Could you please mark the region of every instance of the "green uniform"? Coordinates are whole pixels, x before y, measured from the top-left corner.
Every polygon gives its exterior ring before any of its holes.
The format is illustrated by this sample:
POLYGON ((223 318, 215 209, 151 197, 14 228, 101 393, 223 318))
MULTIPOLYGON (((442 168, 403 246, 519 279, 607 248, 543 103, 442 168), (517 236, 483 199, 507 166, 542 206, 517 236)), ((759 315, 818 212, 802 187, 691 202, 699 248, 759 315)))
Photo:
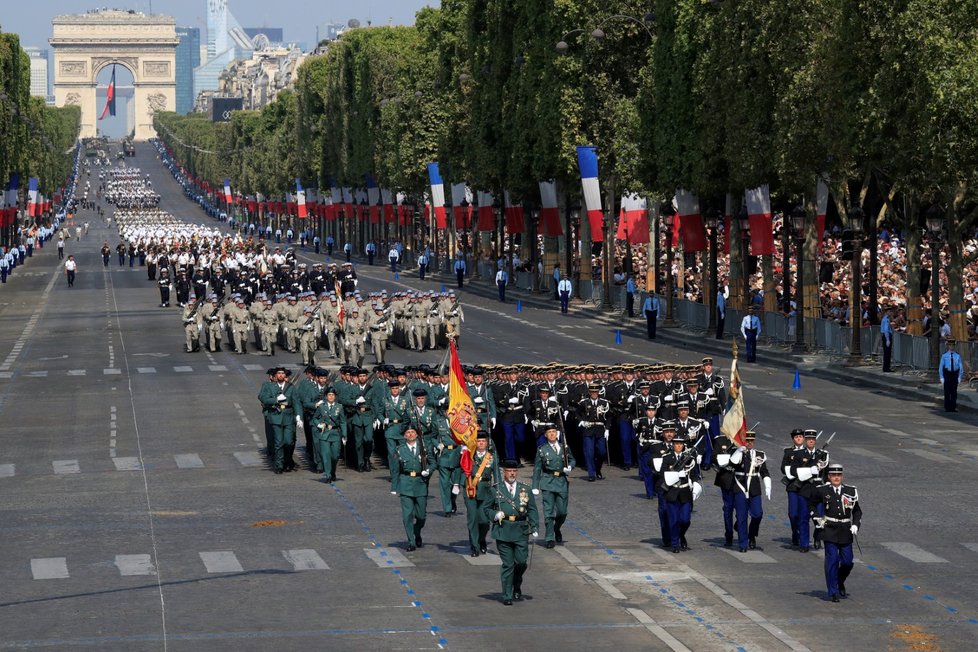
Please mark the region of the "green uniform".
MULTIPOLYGON (((541 492, 546 532, 546 541, 563 540, 560 531, 567 515, 569 483, 565 471, 564 446, 558 442, 553 445, 547 442, 538 448, 536 456, 532 481, 532 488, 541 492), (559 451, 554 449, 559 446, 559 451)), ((568 447, 566 467, 573 468, 577 462, 568 447)))
POLYGON ((420 442, 416 441, 412 452, 411 447, 404 443, 397 447, 392 456, 392 476, 391 491, 397 493, 400 499, 403 522, 409 546, 421 545, 421 531, 425 523, 428 486, 428 472, 422 459, 420 442))
POLYGON ((357 467, 360 472, 368 470, 371 455, 373 448, 373 438, 375 415, 375 402, 372 396, 373 384, 369 383, 362 386, 358 384, 345 384, 342 395, 338 395, 338 399, 342 402, 346 410, 352 432, 357 461, 357 467))
POLYGON ((486 510, 492 507, 494 500, 494 483, 498 481, 498 463, 494 455, 488 452, 482 455, 477 452, 473 455, 473 462, 471 472, 466 478, 466 490, 465 494, 466 516, 471 551, 473 555, 486 551, 487 545, 486 539, 490 526, 490 515, 486 510), (482 466, 482 473, 478 472, 482 466))
POLYGON ((476 411, 480 429, 491 433, 496 417, 496 412, 495 401, 491 390, 488 384, 484 383, 477 386, 473 384, 468 384, 468 393, 473 402, 476 411))
POLYGON ((528 538, 531 532, 536 532, 538 516, 534 498, 529 485, 516 481, 512 493, 505 482, 499 482, 495 488, 493 500, 488 503, 484 511, 488 520, 493 522, 492 531, 502 564, 501 573, 501 581, 503 600, 512 600, 515 593, 521 593, 522 580, 526 569, 529 550, 528 538), (502 520, 496 519, 498 512, 502 512, 502 520))
POLYGON ((310 379, 303 379, 296 388, 296 397, 302 409, 301 413, 303 417, 303 427, 305 438, 307 463, 311 469, 322 472, 322 459, 315 444, 312 418, 316 410, 316 404, 323 398, 322 394, 325 387, 310 379))
POLYGON ((296 397, 295 388, 287 383, 278 383, 269 381, 262 385, 258 398, 263 408, 263 414, 267 427, 267 435, 271 435, 271 446, 267 452, 276 472, 290 470, 295 467, 293 456, 295 445, 295 436, 296 418, 301 412, 301 405, 296 397), (284 395, 285 400, 278 399, 284 395))
POLYGON ((318 461, 317 471, 324 473, 324 479, 328 481, 336 480, 336 467, 341 455, 341 448, 348 436, 347 432, 348 426, 344 407, 338 402, 322 401, 316 409, 311 419, 311 423, 315 438, 316 456, 318 461))
POLYGON ((398 446, 403 442, 403 433, 408 422, 410 405, 407 398, 402 395, 395 397, 388 393, 378 404, 377 418, 382 424, 387 445, 389 467, 391 474, 392 481, 395 480, 395 459, 398 446))

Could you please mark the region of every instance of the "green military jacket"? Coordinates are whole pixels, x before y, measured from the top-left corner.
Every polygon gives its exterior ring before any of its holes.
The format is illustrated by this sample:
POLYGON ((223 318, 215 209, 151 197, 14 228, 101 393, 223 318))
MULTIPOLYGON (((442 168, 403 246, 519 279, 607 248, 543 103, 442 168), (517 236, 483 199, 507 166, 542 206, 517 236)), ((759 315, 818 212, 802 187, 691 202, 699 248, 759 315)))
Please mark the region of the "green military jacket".
POLYGON ((347 437, 347 432, 348 426, 345 411, 342 405, 338 402, 330 403, 324 400, 315 411, 311 420, 311 426, 314 434, 338 436, 342 438, 347 437))
POLYGON ((420 497, 427 496, 429 478, 422 475, 423 468, 421 456, 422 451, 420 442, 416 441, 416 451, 413 455, 405 442, 398 446, 395 453, 392 483, 392 491, 396 491, 400 495, 414 497, 420 497))
POLYGON ((515 488, 515 495, 510 494, 504 481, 500 481, 496 486, 494 493, 494 500, 489 501, 484 508, 487 519, 493 523, 492 528, 493 537, 498 541, 511 542, 526 542, 529 533, 537 531, 538 521, 538 515, 537 510, 530 486, 522 482, 517 481, 515 488), (496 521, 496 515, 499 511, 503 512, 503 521, 496 521))
POLYGON ((442 468, 455 468, 459 466, 463 446, 455 442, 452 436, 447 422, 442 416, 443 427, 439 433, 436 446, 441 445, 442 447, 438 457, 438 466, 442 468))
POLYGON ((570 449, 560 443, 560 453, 556 452, 548 441, 538 448, 534 466, 532 485, 534 489, 563 493, 568 490, 568 479, 563 471, 564 465, 564 452, 567 451, 567 466, 572 468, 577 464, 570 449))
POLYGON ((420 436, 424 438, 424 444, 427 451, 433 455, 434 451, 440 440, 440 434, 443 428, 442 424, 445 420, 427 405, 419 413, 416 405, 411 405, 407 412, 408 424, 413 425, 418 432, 420 436))
POLYGON ((298 384, 296 390, 297 400, 301 403, 304 418, 308 418, 316 409, 316 403, 323 398, 322 393, 325 388, 314 381, 305 379, 298 384))
POLYGON ((372 423, 375 418, 375 407, 370 395, 372 386, 369 382, 362 388, 358 383, 348 384, 342 398, 338 396, 338 400, 340 400, 346 409, 348 415, 354 424, 364 426, 372 423), (365 398, 363 402, 356 402, 361 397, 365 398))
POLYGON ((395 398, 389 394, 379 404, 380 408, 377 415, 385 429, 393 429, 396 425, 401 433, 405 429, 409 419, 410 402, 402 394, 395 398))
MULTIPOLYGON (((474 498, 481 501, 492 501, 494 498, 494 492, 493 483, 499 481, 498 474, 498 462, 495 456, 488 452, 484 456, 480 456, 476 452, 473 456, 472 468, 466 479, 466 489, 473 485, 475 489, 475 494, 474 498), (485 456, 490 456, 490 461, 485 466, 481 475, 478 472, 485 456)), ((467 490, 466 497, 469 497, 467 490)))
POLYGON ((262 405, 264 418, 271 424, 282 425, 295 421, 295 416, 301 413, 301 405, 297 399, 294 386, 284 383, 282 387, 277 382, 268 381, 263 384, 258 395, 258 399, 262 405), (277 397, 283 393, 286 397, 286 401, 279 403, 277 397))

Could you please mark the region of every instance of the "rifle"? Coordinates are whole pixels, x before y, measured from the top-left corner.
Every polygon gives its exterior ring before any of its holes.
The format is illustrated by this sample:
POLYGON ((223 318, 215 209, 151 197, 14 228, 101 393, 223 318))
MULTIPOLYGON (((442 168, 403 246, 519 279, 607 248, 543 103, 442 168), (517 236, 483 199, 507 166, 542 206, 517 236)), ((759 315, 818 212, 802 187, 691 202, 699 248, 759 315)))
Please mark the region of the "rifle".
MULTIPOLYGON (((420 459, 422 471, 428 471, 428 463, 427 452, 424 441, 424 437, 419 427, 414 428, 418 435, 420 459)), ((417 423, 416 418, 412 415, 412 423, 417 423)))
POLYGON ((563 412, 558 401, 558 421, 563 438, 563 462, 564 468, 570 467, 569 460, 569 447, 567 433, 563 417, 563 412))

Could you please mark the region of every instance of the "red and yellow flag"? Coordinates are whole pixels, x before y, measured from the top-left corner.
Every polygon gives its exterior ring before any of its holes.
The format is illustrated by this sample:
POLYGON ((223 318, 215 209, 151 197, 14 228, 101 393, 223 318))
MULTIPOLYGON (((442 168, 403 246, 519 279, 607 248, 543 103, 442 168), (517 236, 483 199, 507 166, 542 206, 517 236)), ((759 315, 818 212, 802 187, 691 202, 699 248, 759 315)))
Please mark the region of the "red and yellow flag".
POLYGON ((472 456, 475 449, 478 430, 478 421, 474 405, 468 393, 464 375, 454 342, 449 340, 450 354, 449 406, 447 415, 452 437, 456 442, 464 447, 460 464, 463 471, 466 475, 470 474, 472 466, 472 456))
POLYGON ((336 279, 335 284, 335 292, 337 297, 338 303, 337 323, 339 328, 342 329, 344 324, 345 316, 345 304, 340 281, 336 279))

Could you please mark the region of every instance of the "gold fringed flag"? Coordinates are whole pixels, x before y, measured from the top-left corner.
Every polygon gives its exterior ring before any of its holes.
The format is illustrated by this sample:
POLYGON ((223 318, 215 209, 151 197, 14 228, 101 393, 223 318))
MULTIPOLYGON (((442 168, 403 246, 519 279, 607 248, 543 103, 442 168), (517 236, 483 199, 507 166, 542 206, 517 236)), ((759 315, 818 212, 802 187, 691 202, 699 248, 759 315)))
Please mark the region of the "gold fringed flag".
POLYGON ((722 419, 720 430, 727 438, 739 446, 743 446, 745 441, 744 436, 747 429, 747 422, 746 411, 742 391, 742 386, 737 367, 736 350, 731 367, 730 381, 727 404, 722 419))
POLYGON ((454 342, 449 340, 450 355, 449 405, 447 416, 452 438, 463 447, 460 465, 466 475, 471 474, 473 454, 475 449, 478 429, 478 421, 472 400, 468 393, 464 375, 454 342))

